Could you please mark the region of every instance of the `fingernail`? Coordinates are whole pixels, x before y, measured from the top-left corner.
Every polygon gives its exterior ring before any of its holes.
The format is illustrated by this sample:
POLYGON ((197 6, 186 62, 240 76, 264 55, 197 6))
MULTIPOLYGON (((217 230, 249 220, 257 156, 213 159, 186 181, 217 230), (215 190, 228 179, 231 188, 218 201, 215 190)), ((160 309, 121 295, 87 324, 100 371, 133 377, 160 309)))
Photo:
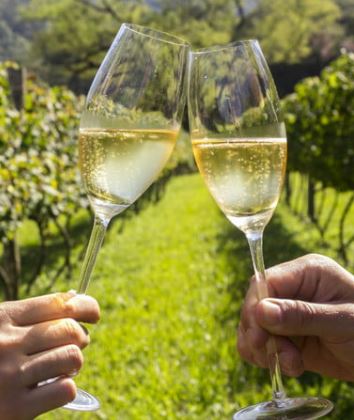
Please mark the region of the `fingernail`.
POLYGON ((263 319, 264 323, 269 325, 273 325, 277 324, 281 322, 281 309, 278 305, 267 300, 265 300, 261 302, 263 311, 263 319))
POLYGON ((89 336, 89 331, 88 330, 85 326, 80 323, 79 324, 87 336, 88 334, 89 336))
POLYGON ((280 353, 279 355, 281 368, 285 374, 289 375, 290 376, 297 376, 302 373, 304 369, 303 364, 301 358, 295 357, 289 354, 285 353, 280 353))
POLYGON ((74 377, 78 375, 79 371, 78 370, 74 370, 70 372, 67 374, 67 376, 72 377, 74 377))
POLYGON ((68 297, 68 301, 69 300, 75 297, 76 295, 77 297, 77 293, 76 290, 72 289, 67 292, 68 297))
POLYGON ((92 302, 92 297, 89 296, 85 294, 79 294, 75 292, 75 294, 72 294, 69 299, 76 303, 80 303, 87 304, 88 302, 92 302))

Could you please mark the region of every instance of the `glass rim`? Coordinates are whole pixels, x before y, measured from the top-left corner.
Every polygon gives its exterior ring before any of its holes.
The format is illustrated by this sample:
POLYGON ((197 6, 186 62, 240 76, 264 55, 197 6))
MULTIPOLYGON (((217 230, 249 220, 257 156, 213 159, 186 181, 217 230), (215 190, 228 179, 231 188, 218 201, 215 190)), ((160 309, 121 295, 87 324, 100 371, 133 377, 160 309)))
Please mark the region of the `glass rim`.
POLYGON ((228 44, 222 45, 216 45, 209 47, 202 48, 195 51, 190 51, 190 55, 200 55, 218 52, 225 50, 231 49, 235 49, 239 47, 251 45, 258 45, 259 41, 256 39, 248 39, 246 40, 240 40, 234 41, 228 44))
POLYGON ((154 29, 140 25, 128 23, 122 23, 121 28, 126 28, 133 32, 143 36, 163 42, 178 46, 190 47, 190 44, 182 38, 160 30, 154 29))

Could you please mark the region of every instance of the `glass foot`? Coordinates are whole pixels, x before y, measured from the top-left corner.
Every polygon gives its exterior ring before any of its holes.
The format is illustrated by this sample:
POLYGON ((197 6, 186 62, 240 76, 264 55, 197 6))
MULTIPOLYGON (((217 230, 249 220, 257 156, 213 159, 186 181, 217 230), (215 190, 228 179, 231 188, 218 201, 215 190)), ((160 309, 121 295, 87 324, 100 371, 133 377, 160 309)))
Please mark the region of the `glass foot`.
POLYGON ((273 402, 262 403, 247 407, 239 411, 233 416, 233 420, 254 420, 261 419, 284 420, 301 420, 307 420, 319 418, 329 413, 333 408, 333 404, 328 400, 321 398, 287 398, 278 406, 273 402))
POLYGON ((62 407, 63 408, 71 410, 80 411, 95 411, 99 409, 100 408, 100 404, 98 400, 93 396, 85 391, 78 389, 77 392, 75 399, 69 403, 62 407))

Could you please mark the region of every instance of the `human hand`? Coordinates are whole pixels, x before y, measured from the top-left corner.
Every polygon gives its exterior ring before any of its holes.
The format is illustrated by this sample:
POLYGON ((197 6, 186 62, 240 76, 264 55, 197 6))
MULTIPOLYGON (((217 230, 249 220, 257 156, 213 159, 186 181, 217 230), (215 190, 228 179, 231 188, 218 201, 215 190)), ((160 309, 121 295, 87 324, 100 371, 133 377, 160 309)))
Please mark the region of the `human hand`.
POLYGON ((259 302, 257 297, 256 282, 252 278, 242 311, 238 334, 238 349, 241 357, 249 362, 265 368, 267 364, 266 344, 270 334, 275 336, 282 372, 289 376, 298 376, 306 370, 343 380, 354 381, 354 276, 344 269, 331 259, 320 255, 311 254, 271 268, 266 273, 270 298, 264 299, 259 302))
POLYGON ((68 292, 69 293, 59 293, 18 301, 0 303, 0 419, 13 420, 30 420, 43 413, 61 406, 74 399, 76 394, 76 386, 71 376, 81 369, 83 362, 82 350, 89 342, 89 335, 78 322, 96 323, 99 318, 99 308, 97 302, 91 297, 68 292), (55 382, 41 386, 36 385, 41 382, 56 377, 60 377, 55 382))

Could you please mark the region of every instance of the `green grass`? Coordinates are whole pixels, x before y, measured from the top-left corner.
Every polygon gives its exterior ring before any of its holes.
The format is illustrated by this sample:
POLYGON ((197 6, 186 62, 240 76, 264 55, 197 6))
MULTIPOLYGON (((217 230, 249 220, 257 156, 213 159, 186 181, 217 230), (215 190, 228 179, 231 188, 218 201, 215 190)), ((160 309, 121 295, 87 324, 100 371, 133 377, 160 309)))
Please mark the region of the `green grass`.
MULTIPOLYGON (((217 209, 197 174, 175 178, 171 181, 162 200, 148 207, 137 216, 127 221, 122 232, 119 219, 111 228, 99 257, 89 292, 100 301, 102 312, 102 321, 91 329, 92 343, 85 352, 86 364, 77 379, 77 384, 101 398, 102 409, 94 414, 74 413, 60 410, 41 416, 42 419, 115 419, 128 420, 172 419, 229 419, 237 408, 271 397, 267 371, 250 367, 240 361, 235 349, 235 329, 238 321, 239 311, 251 271, 251 264, 245 240, 217 209)), ((304 254, 309 251, 318 251, 316 239, 310 229, 299 222, 284 206, 280 207, 265 235, 265 252, 267 266, 304 254)), ((322 395, 331 397, 340 406, 333 418, 349 418, 353 393, 349 385, 321 379, 318 375, 305 374, 300 381, 290 380, 286 382, 291 395, 322 395)), ((63 283, 59 288, 70 287, 63 283)))

